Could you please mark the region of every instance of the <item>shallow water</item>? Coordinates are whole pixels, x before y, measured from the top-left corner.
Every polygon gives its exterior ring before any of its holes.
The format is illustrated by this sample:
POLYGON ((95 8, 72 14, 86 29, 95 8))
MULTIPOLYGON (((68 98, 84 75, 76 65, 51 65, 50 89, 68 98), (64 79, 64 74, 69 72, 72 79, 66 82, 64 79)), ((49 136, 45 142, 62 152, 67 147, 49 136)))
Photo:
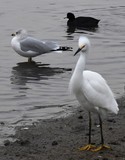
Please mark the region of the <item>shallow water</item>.
POLYGON ((117 97, 124 94, 125 72, 125 46, 125 0, 119 0, 118 2, 110 0, 95 0, 94 2, 91 0, 85 1, 77 0, 67 1, 65 0, 56 2, 56 0, 50 1, 49 0, 43 1, 36 1, 32 0, 28 1, 5 0, 1 2, 0 21, 1 19, 0 32, 0 87, 0 139, 2 140, 15 131, 14 130, 15 126, 29 124, 39 119, 53 117, 64 116, 70 113, 78 104, 74 97, 70 96, 68 90, 68 85, 72 70, 74 68, 79 56, 74 57, 72 52, 65 52, 61 54, 53 53, 44 55, 34 58, 35 64, 30 65, 26 63, 27 59, 20 56, 13 51, 10 45, 11 37, 10 35, 18 29, 23 28, 27 29, 31 35, 40 39, 45 39, 54 40, 63 45, 68 45, 73 47, 75 52, 78 46, 77 42, 80 35, 85 35, 89 37, 91 41, 91 52, 88 57, 87 68, 88 69, 96 71, 102 74, 108 82, 108 83, 117 97), (66 24, 67 20, 64 18, 69 11, 73 11, 76 16, 91 16, 101 20, 97 29, 89 31, 85 30, 76 30, 73 32, 68 32, 66 24))

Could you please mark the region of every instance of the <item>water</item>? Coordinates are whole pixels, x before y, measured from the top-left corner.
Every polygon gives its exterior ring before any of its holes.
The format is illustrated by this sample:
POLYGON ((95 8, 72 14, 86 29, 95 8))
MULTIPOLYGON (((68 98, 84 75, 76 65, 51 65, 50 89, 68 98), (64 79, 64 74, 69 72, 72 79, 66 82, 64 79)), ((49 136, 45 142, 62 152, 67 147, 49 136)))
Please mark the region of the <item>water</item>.
POLYGON ((14 133, 15 126, 29 124, 40 119, 53 117, 64 116, 68 114, 79 105, 73 96, 69 95, 68 89, 68 85, 72 70, 74 68, 79 56, 74 57, 73 54, 76 50, 78 46, 77 42, 80 35, 87 35, 91 41, 91 52, 88 57, 87 68, 98 72, 103 75, 117 97, 124 94, 125 72, 125 51, 124 47, 125 43, 125 1, 121 0, 117 1, 107 0, 102 1, 98 0, 92 1, 93 0, 83 1, 79 0, 59 1, 54 0, 38 1, 32 0, 28 1, 5 0, 1 2, 0 18, 1 22, 0 29, 0 142, 10 134, 14 133), (38 65, 29 65, 26 63, 27 59, 20 56, 13 51, 10 45, 11 38, 11 34, 20 28, 24 28, 28 30, 30 34, 37 38, 44 39, 54 40, 63 45, 73 46, 74 52, 66 52, 62 54, 52 53, 34 58, 38 65), (99 28, 94 31, 77 30, 73 33, 67 33, 66 19, 63 19, 70 10, 77 16, 91 16, 101 20, 99 26, 99 28))

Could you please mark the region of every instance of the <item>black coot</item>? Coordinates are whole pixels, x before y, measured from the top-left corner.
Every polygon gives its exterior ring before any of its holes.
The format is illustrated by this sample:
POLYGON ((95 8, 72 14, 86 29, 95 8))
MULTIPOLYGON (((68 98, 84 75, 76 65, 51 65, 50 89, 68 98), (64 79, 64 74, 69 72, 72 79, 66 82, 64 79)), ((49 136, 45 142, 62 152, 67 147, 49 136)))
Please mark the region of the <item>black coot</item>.
POLYGON ((67 26, 71 27, 82 28, 87 28, 98 27, 98 24, 100 20, 90 17, 79 17, 75 18, 75 15, 73 13, 69 12, 68 14, 67 12, 67 17, 65 17, 69 19, 67 22, 67 26))

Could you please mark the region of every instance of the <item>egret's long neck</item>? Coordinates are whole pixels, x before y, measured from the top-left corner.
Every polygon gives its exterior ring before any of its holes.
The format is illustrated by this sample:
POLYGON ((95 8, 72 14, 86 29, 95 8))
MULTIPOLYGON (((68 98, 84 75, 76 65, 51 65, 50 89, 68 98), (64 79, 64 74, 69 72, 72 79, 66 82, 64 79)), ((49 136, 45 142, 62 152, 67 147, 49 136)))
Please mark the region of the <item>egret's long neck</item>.
POLYGON ((84 53, 80 53, 80 56, 76 65, 74 72, 74 74, 76 74, 80 76, 82 76, 82 74, 85 68, 86 63, 86 59, 87 53, 82 54, 84 53))
POLYGON ((82 82, 83 78, 83 72, 85 68, 86 58, 87 54, 86 56, 87 53, 81 53, 76 65, 75 69, 71 78, 69 86, 71 94, 72 93, 76 93, 78 91, 79 92, 80 87, 81 89, 81 84, 83 81, 82 82))

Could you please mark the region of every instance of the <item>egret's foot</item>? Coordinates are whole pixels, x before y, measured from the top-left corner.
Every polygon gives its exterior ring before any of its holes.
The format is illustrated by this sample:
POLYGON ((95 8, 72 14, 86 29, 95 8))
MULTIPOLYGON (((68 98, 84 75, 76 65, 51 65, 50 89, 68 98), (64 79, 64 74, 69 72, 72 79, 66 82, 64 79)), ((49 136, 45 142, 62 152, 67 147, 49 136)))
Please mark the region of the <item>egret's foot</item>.
POLYGON ((97 152, 101 150, 112 149, 108 146, 103 144, 103 145, 100 146, 94 149, 90 149, 92 150, 90 151, 97 152))
POLYGON ((87 150, 88 151, 93 149, 97 147, 91 144, 89 144, 85 146, 78 149, 81 151, 87 150))

